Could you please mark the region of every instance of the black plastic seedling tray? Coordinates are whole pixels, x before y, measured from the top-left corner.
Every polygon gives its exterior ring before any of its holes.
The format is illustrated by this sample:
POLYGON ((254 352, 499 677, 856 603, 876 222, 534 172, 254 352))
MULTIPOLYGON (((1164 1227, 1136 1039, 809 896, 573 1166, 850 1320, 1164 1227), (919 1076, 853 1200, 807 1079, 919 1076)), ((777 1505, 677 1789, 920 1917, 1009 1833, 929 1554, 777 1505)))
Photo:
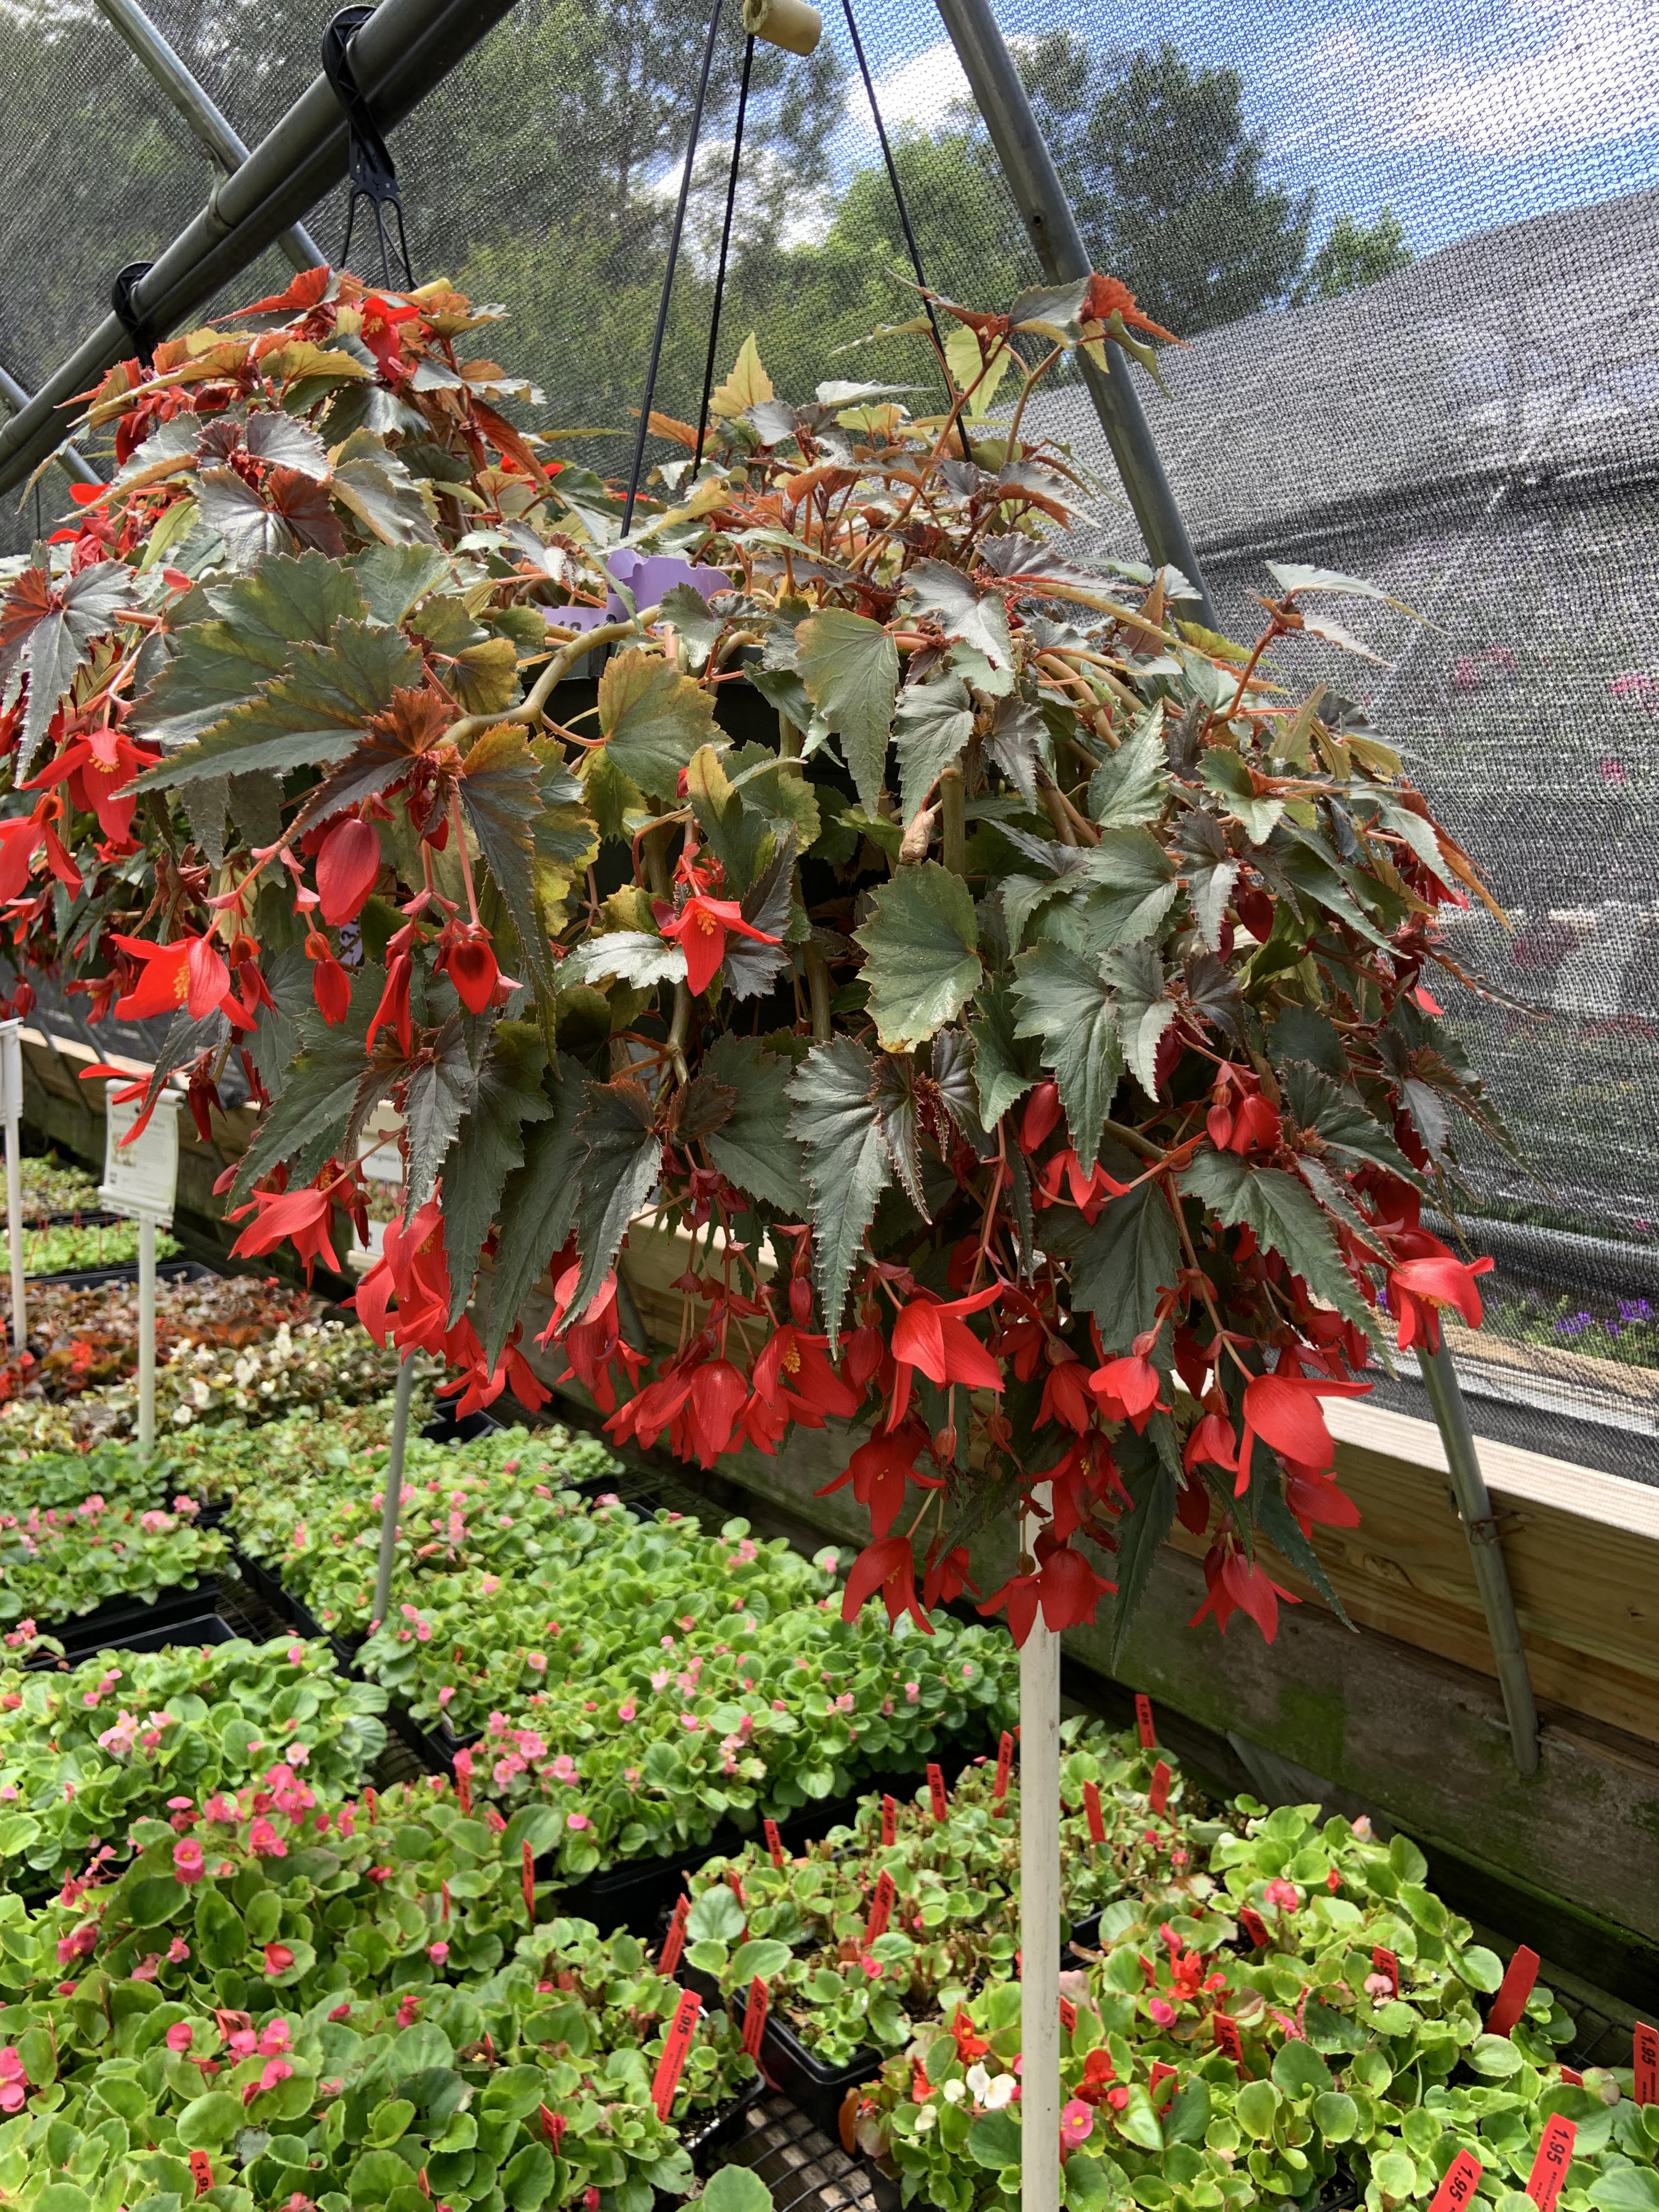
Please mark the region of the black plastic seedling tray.
MULTIPOLYGON (((769 2012, 763 2034, 760 2063, 768 2079, 802 2110, 832 2141, 840 2140, 840 2114, 848 2093, 877 2076, 884 2062, 884 2055, 873 2046, 861 2047, 847 2063, 830 2067, 814 2057, 787 2023, 775 2013, 769 2012)), ((738 1990, 726 2000, 727 2010, 740 2030, 746 2013, 746 1994, 738 1990)))
POLYGON ((192 1620, 212 1611, 216 1604, 218 1584, 215 1577, 194 1586, 174 1585, 160 1590, 153 1601, 126 1595, 108 1599, 92 1610, 62 1623, 40 1623, 40 1632, 61 1642, 72 1664, 104 1649, 159 1650, 173 1625, 192 1620), (135 1640, 140 1637, 154 1639, 144 1644, 135 1640))
MULTIPOLYGON (((67 1648, 62 1662, 51 1653, 39 1653, 24 1662, 26 1671, 42 1672, 73 1668, 107 1649, 144 1653, 168 1649, 223 1644, 234 1639, 237 1632, 215 1611, 202 1611, 179 1618, 155 1620, 130 1627, 122 1635, 79 1648, 67 1648)), ((199 1591, 192 1594, 200 1602, 205 1593, 199 1591)))
MULTIPOLYGON (((73 1288, 97 1288, 116 1284, 137 1283, 140 1272, 137 1261, 100 1268, 72 1270, 27 1277, 25 1280, 38 1285, 60 1285, 73 1288)), ((157 1261, 156 1273, 157 1281, 185 1282, 214 1279, 216 1271, 199 1261, 184 1258, 157 1261)))

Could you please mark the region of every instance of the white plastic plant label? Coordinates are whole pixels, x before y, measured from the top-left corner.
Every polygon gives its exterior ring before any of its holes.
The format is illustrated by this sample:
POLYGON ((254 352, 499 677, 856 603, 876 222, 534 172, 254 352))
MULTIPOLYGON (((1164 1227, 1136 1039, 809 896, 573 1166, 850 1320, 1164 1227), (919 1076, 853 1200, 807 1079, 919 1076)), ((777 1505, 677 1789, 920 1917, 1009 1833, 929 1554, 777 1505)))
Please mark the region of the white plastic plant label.
POLYGON ((175 1202, 179 1160, 178 1096, 164 1093, 143 1133, 129 1144, 122 1141, 140 1119, 142 1097, 116 1104, 114 1093, 129 1086, 113 1082, 106 1089, 106 1158, 100 1198, 111 1211, 165 1226, 171 1223, 175 1202))
POLYGON ((22 1109, 22 1079, 21 1043, 21 1019, 14 1018, 0 1022, 0 1121, 9 1122, 21 1121, 22 1109))

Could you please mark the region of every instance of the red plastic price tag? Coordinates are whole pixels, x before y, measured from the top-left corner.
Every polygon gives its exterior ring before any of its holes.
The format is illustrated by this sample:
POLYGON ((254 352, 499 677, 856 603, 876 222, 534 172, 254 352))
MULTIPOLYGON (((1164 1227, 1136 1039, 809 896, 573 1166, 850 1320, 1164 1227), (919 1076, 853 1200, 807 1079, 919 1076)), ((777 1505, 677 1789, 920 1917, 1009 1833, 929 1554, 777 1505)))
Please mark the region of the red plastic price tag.
POLYGON ((1576 2069, 1563 2064, 1559 2069, 1560 2080, 1564 2085, 1583 2087, 1583 2076, 1576 2069))
POLYGON ((742 2045, 745 2051, 758 2063, 769 2007, 768 1984, 757 1975, 752 1981, 745 2003, 742 2039, 742 2045))
POLYGON ((1237 2023, 1229 2015, 1218 2012, 1212 2015, 1212 2022, 1214 2043, 1217 2048, 1242 2069, 1243 2059, 1241 2037, 1237 2023))
POLYGON ((1154 1766, 1149 1790, 1149 1804, 1153 1815, 1161 1815, 1165 1812, 1171 1780, 1170 1771, 1166 1763, 1160 1759, 1154 1766))
POLYGON ((1005 1800, 1010 1784, 1014 1743, 1012 1734, 1006 1730, 1000 1735, 994 1790, 994 1802, 1000 1804, 1005 1800))
POLYGON ((763 1831, 767 1845, 775 1868, 781 1870, 785 1863, 785 1856, 779 1828, 775 1819, 769 1817, 763 1820, 763 1831))
POLYGON ((365 1788, 362 1793, 362 1801, 368 1809, 370 1826, 375 1825, 378 1814, 378 1794, 372 1786, 365 1788))
POLYGON ((1465 2149, 1457 2154, 1431 2201, 1430 2212, 1464 2212, 1472 2201, 1483 2170, 1481 2163, 1465 2149))
POLYGON ((211 2158, 205 2150, 197 2149, 190 2152, 188 2162, 195 2185, 195 2195, 199 2197, 213 2187, 214 2182, 211 2158))
POLYGON ((728 1871, 727 1880, 730 1887, 740 1907, 745 1906, 746 1903, 738 1871, 735 1868, 728 1871))
POLYGON ((1090 1835, 1092 1842, 1098 1844, 1106 1842, 1106 1832, 1098 1786, 1091 1781, 1084 1783, 1084 1801, 1090 1835))
POLYGON ((567 2126, 567 2121, 564 2115, 552 2112, 544 2103, 539 2106, 539 2116, 546 2142, 556 2156, 567 2126))
POLYGON ((1145 1693, 1136 1693, 1134 1700, 1139 1743, 1142 1748, 1153 1748, 1157 1741, 1155 1723, 1150 1698, 1145 1693))
POLYGON ((417 2171, 417 2185, 422 2196, 429 2202, 432 2198, 432 2191, 426 2167, 422 2166, 417 2171))
POLYGON ((1634 2100, 1638 2106, 1659 2105, 1659 2030, 1650 2025, 1638 2022, 1634 2028, 1633 2043, 1634 2100))
POLYGON ((943 1823, 948 1816, 948 1797, 941 1768, 937 1763, 928 1763, 926 1769, 927 1778, 930 1794, 933 1818, 936 1823, 943 1823))
POLYGON ((1376 1972, 1387 1977, 1390 1984, 1390 1997, 1398 1996, 1401 1984, 1399 1964, 1396 1954, 1384 1947, 1377 1946, 1373 1948, 1372 1958, 1373 1968, 1376 1972))
POLYGON ((667 2123, 675 2094, 690 2045, 702 2001, 695 1990, 682 1991, 653 2080, 651 2100, 660 2120, 667 2123))
POLYGON ((1269 1940, 1268 1931, 1260 1915, 1251 1906, 1240 1907, 1237 1916, 1241 1926, 1256 1948, 1266 1948, 1269 1940))
POLYGON ((523 1840, 521 1853, 521 1886, 527 1917, 533 1926, 535 1920, 535 1887, 533 1865, 533 1856, 530 1842, 527 1838, 523 1840))
POLYGON ((881 1840, 884 1847, 891 1846, 896 1842, 896 1807, 895 1799, 890 1795, 884 1794, 881 1802, 881 1840))
POLYGON ((472 1756, 470 1749, 463 1748, 455 1753, 454 1765, 459 1801, 463 1815, 470 1815, 472 1809, 471 1793, 472 1756))
POLYGON ((1522 1944, 1516 1948, 1486 2020, 1486 2033, 1507 2037, 1520 2019, 1537 1978, 1540 1961, 1536 1953, 1522 1944))
POLYGON ((1078 2016, 1076 2007, 1072 2001, 1062 1996, 1059 2001, 1060 2021, 1062 2031, 1068 2034, 1075 2032, 1078 2016))
POLYGON ((864 1948, 867 1951, 875 1941, 886 1931, 896 1893, 896 1884, 890 1873, 884 1869, 878 1880, 864 1938, 864 1948))
POLYGON ((1162 2061, 1154 2061, 1152 2065, 1149 2083, 1149 2097, 1155 2108, 1160 2108, 1158 2092, 1163 2082, 1168 2080, 1171 2084, 1171 2097, 1174 2093, 1173 2086, 1178 2079, 1177 2069, 1162 2061))
POLYGON ((676 1973, 684 1949, 687 1921, 690 1910, 690 1898, 683 1893, 676 1904, 668 1929, 663 1942, 658 1965, 659 1972, 665 1977, 672 1977, 676 1973))
POLYGON ((1542 2212, 1553 2212, 1571 2159, 1577 2130, 1575 2124, 1560 2114, 1553 2116, 1545 2129, 1526 2186, 1526 2193, 1542 2212))
POLYGON ((441 1920, 446 1925, 449 1923, 451 1917, 451 1902, 449 1885, 447 1880, 441 1881, 441 1920))

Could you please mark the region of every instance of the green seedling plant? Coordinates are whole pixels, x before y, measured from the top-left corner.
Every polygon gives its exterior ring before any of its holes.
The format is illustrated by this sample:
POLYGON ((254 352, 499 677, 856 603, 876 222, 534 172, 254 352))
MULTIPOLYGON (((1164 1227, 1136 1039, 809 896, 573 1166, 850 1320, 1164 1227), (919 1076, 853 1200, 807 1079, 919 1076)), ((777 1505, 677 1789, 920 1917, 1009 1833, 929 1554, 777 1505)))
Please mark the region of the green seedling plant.
POLYGON ((66 1672, 0 1671, 0 1868, 11 1883, 24 1887, 124 1858, 134 1821, 160 1815, 175 1796, 191 1800, 244 1790, 276 1765, 289 1765, 323 1802, 353 1796, 386 1746, 383 1691, 341 1674, 325 1645, 280 1638, 260 1646, 242 1640, 147 1654, 107 1651, 66 1672))

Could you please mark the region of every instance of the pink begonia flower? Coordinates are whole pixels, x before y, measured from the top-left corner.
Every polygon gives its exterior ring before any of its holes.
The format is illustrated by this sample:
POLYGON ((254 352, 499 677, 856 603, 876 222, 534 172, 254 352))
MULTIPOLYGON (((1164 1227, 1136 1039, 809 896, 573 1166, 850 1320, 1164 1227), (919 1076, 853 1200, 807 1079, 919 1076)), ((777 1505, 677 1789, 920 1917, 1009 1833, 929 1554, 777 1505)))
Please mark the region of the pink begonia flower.
POLYGON ((293 2076, 293 2066, 284 2058, 272 2057, 264 2068, 260 2077, 259 2087, 262 2091, 269 2091, 293 2076))
POLYGON ((156 1978, 161 1961, 159 1953, 148 1955, 141 1963, 131 1968, 131 1978, 143 1982, 154 1982, 156 1978))
POLYGON ((193 1840, 185 1840, 176 1844, 172 1853, 175 1877, 183 1884, 191 1885, 199 1881, 204 1873, 204 1857, 202 1844, 193 1840))
POLYGON ((1174 2021, 1176 2017, 1174 2008, 1166 2001, 1158 1996, 1148 1999, 1148 2011, 1151 2018, 1158 2027, 1168 2028, 1174 2021))
POLYGON ((455 1696, 456 1692, 454 1686, 447 1685, 440 1687, 438 1693, 438 1701, 441 1710, 447 1707, 455 1696))
POLYGON ((287 1853, 287 1844, 278 1835, 268 1820, 260 1817, 252 1822, 248 1838, 249 1848, 257 1856, 285 1857, 287 1853))
POLYGON ((637 1708, 635 1704, 632 1699, 623 1701, 617 1708, 617 1717, 619 1721, 625 1723, 632 1722, 636 1716, 637 1708))
POLYGON ((497 1711, 492 1711, 489 1717, 487 1725, 488 1734, 497 1737, 505 1735, 508 1723, 505 1715, 497 1711))
POLYGON ((406 2027, 415 2023, 418 2017, 419 1998, 412 1993, 404 1997, 399 2007, 397 2015, 397 2025, 400 2027, 406 2027))
POLYGON ((573 1812, 567 1816, 567 1827, 573 1831, 582 1831, 587 1829, 592 1825, 588 1816, 580 1812, 573 1812))
POLYGON ((568 1754, 561 1753, 551 1761, 550 1772, 554 1779, 564 1784, 573 1783, 578 1779, 578 1771, 574 1759, 568 1754))
POLYGON ((173 2052, 182 2052, 190 2049, 193 2038, 193 2026, 188 2021, 178 2021, 167 2029, 165 2039, 167 2047, 173 2052))
POLYGON ((1062 2109, 1060 2125, 1062 2143, 1066 2149, 1074 2148, 1087 2140, 1093 2131, 1094 2114, 1090 2106, 1080 2099, 1072 2099, 1062 2109))
POLYGON ((427 1955, 434 1965, 441 1966, 447 1960, 449 1954, 449 1946, 446 1942, 439 1941, 428 1945, 427 1955))
POLYGON ((306 1655, 305 1645, 301 1643, 296 1642, 289 1647, 287 1656, 290 1663, 297 1666, 303 1663, 306 1655))
POLYGON ((907 1701, 911 1704, 918 1703, 921 1692, 919 1682, 908 1680, 904 1686, 907 1701))
POLYGON ((233 2030, 228 2035, 228 2047, 233 2057, 239 2061, 254 2055, 257 2048, 257 2037, 252 2028, 233 2030))
POLYGON ((167 1954, 168 1963, 179 1963, 188 1960, 191 1955, 189 1946, 182 1937, 176 1936, 171 1941, 167 1954))
POLYGON ((290 2031, 285 2020, 278 2019, 268 2024, 259 2035, 258 2048, 261 2056, 269 2057, 280 2055, 291 2048, 290 2031))
POLYGON ((1271 1905, 1288 1912, 1296 1912, 1303 1902, 1301 1893, 1293 1883, 1282 1878, 1277 1878, 1267 1883, 1264 1893, 1265 1901, 1271 1905))
POLYGON ((222 1794, 216 1794, 210 1797, 203 1809, 204 1818, 216 1824, 235 1825, 240 1816, 234 1799, 222 1794))
POLYGON ((697 1717, 690 1713, 683 1711, 679 1717, 682 1726, 690 1732, 697 1732, 704 1723, 697 1717))
POLYGON ((290 1969, 295 1962, 295 1954, 289 1948, 278 1942, 269 1942, 264 1948, 265 1972, 269 1975, 279 1974, 290 1969))
POLYGON ((673 1678, 672 1670, 665 1668, 653 1671, 650 1678, 653 1692, 659 1693, 666 1688, 673 1678))

